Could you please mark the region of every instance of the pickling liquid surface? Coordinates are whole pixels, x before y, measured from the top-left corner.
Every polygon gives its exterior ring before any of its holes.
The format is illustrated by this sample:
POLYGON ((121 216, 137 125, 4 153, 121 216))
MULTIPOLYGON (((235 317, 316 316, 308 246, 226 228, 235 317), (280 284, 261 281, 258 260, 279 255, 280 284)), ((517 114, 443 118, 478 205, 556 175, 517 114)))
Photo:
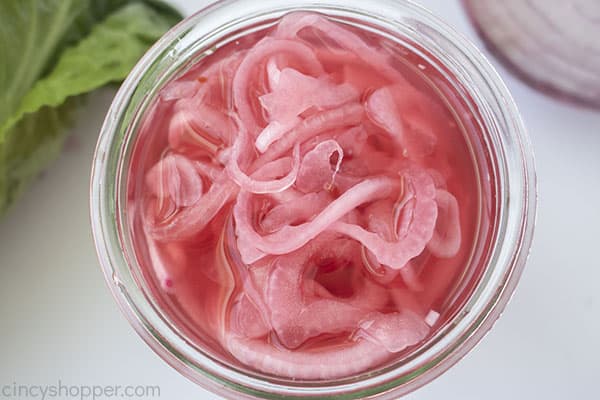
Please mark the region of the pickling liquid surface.
POLYGON ((129 173, 127 209, 136 256, 155 301, 176 328, 199 347, 239 367, 266 374, 301 380, 326 380, 356 375, 407 355, 422 344, 449 319, 456 308, 457 288, 468 275, 477 231, 481 225, 480 204, 477 174, 461 121, 464 111, 453 109, 434 84, 431 67, 410 50, 393 41, 330 20, 318 14, 288 14, 273 27, 231 42, 194 62, 160 91, 156 101, 143 118, 129 173))

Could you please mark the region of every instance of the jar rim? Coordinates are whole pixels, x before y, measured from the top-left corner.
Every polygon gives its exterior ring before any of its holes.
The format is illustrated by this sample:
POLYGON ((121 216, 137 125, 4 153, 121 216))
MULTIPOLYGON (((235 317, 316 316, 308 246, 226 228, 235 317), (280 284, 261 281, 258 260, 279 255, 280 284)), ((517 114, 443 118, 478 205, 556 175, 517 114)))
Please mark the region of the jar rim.
MULTIPOLYGON (((358 0, 328 0, 324 1, 292 0, 283 5, 275 0, 265 0, 252 6, 255 12, 242 15, 243 7, 236 7, 241 3, 254 3, 250 0, 220 0, 190 16, 173 28, 158 41, 137 64, 119 90, 105 119, 94 155, 90 192, 91 224, 98 257, 107 283, 120 308, 136 331, 157 354, 182 374, 203 386, 225 396, 235 393, 236 398, 286 398, 290 396, 318 395, 352 399, 373 395, 406 394, 437 377, 463 357, 487 333, 510 299, 524 267, 530 249, 536 215, 537 192, 533 154, 530 142, 515 103, 496 71, 483 55, 470 41, 420 6, 405 0, 377 0, 370 2, 358 0), (329 385, 302 387, 268 382, 227 367, 194 348, 182 338, 173 336, 172 327, 161 316, 137 284, 130 270, 131 258, 121 239, 124 217, 119 205, 120 186, 126 172, 123 162, 133 135, 127 129, 135 111, 146 95, 140 88, 140 83, 154 72, 153 64, 157 59, 173 57, 173 45, 190 33, 197 42, 206 41, 221 30, 274 12, 283 13, 301 10, 337 11, 363 18, 368 16, 396 28, 407 21, 415 22, 433 31, 459 54, 461 64, 452 68, 464 68, 482 78, 479 84, 485 83, 488 97, 474 100, 492 108, 490 114, 500 126, 502 135, 497 138, 503 164, 500 173, 505 181, 506 189, 502 196, 500 237, 490 264, 495 263, 484 285, 479 288, 475 303, 438 342, 416 358, 433 360, 412 374, 408 373, 420 363, 407 365, 403 372, 398 368, 354 382, 329 385), (188 354, 195 354, 192 361, 188 354), (210 15, 212 23, 206 23, 210 15), (203 27, 195 32, 200 23, 203 27)), ((440 45, 430 41, 429 46, 440 45)))

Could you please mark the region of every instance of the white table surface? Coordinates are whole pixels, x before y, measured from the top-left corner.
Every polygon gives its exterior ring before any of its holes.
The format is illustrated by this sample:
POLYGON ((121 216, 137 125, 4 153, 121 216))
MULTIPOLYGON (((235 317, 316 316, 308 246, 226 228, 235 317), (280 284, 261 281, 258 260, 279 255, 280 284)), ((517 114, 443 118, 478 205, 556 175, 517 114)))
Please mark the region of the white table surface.
MULTIPOLYGON (((600 114, 558 103, 535 92, 498 67, 522 110, 535 147, 539 182, 539 216, 533 252, 514 299, 489 335, 466 357, 437 380, 407 397, 412 400, 467 399, 599 399, 600 358, 600 114)), ((106 89, 94 95, 73 130, 76 134, 61 158, 39 179, 0 225, 0 384, 55 384, 59 381, 73 385, 161 385, 161 399, 218 399, 175 372, 146 346, 121 315, 106 287, 94 252, 88 219, 88 186, 91 157, 103 116, 111 101, 113 91, 106 89)), ((456 0, 420 0, 428 7, 480 44, 456 0)), ((207 2, 178 0, 178 4, 188 13, 207 2)))

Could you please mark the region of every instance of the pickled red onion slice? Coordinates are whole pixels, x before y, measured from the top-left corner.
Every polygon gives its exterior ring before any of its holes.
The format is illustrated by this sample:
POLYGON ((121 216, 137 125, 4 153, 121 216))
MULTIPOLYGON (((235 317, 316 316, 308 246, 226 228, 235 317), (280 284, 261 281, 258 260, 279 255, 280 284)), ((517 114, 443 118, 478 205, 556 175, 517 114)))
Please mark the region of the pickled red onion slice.
POLYGON ((367 144, 368 135, 363 126, 358 126, 351 128, 347 129, 335 136, 335 139, 342 148, 343 152, 348 156, 353 157, 357 157, 361 155, 363 150, 367 144))
POLYGON ((309 221, 329 204, 330 200, 330 196, 325 192, 312 192, 285 202, 280 203, 267 212, 264 218, 258 223, 264 232, 271 233, 276 231, 287 225, 294 225, 300 223, 309 221))
POLYGON ((292 153, 293 163, 290 171, 286 173, 285 171, 274 171, 276 175, 282 176, 280 178, 267 181, 258 180, 244 173, 239 166, 238 160, 241 154, 248 151, 249 144, 247 136, 243 129, 239 131, 238 136, 232 147, 230 158, 229 162, 227 166, 227 170, 231 177, 242 189, 252 193, 270 193, 281 192, 287 189, 293 185, 296 179, 300 166, 300 147, 296 145, 292 153))
POLYGON ((389 358, 390 354, 401 351, 422 341, 429 331, 428 327, 417 319, 413 314, 405 313, 398 314, 379 315, 366 322, 353 342, 314 352, 301 350, 279 349, 259 340, 253 340, 230 334, 226 337, 225 344, 234 356, 242 362, 259 370, 277 375, 309 380, 318 379, 326 380, 349 376, 376 366, 389 358))
POLYGON ((256 116, 251 100, 250 96, 253 74, 256 74, 256 70, 257 66, 264 65, 269 57, 276 55, 286 54, 290 56, 289 60, 294 59, 302 69, 307 72, 318 76, 323 73, 322 67, 311 48, 299 41, 276 39, 267 37, 259 42, 249 51, 237 70, 233 79, 233 88, 234 100, 239 116, 247 130, 253 135, 258 133, 260 122, 256 116))
POLYGON ((286 254, 298 249, 314 238, 346 214, 363 203, 386 197, 398 187, 398 182, 387 178, 372 178, 364 181, 351 188, 336 200, 331 203, 311 221, 297 226, 284 226, 277 232, 262 236, 253 228, 249 207, 250 195, 246 192, 240 192, 233 212, 236 223, 236 231, 242 259, 247 263, 251 263, 257 260, 258 254, 286 254), (253 256, 245 252, 251 249, 259 250, 253 252, 253 256))
POLYGON ((303 293, 305 275, 311 264, 319 268, 319 260, 333 259, 337 263, 352 262, 357 259, 358 248, 356 243, 342 239, 323 241, 321 245, 309 246, 308 250, 301 251, 279 258, 274 264, 268 280, 266 295, 266 303, 271 313, 271 323, 281 342, 288 348, 296 348, 309 338, 324 333, 336 333, 355 330, 362 319, 368 314, 384 306, 388 299, 387 294, 382 288, 368 281, 360 284, 351 298, 336 298, 325 291, 319 296, 303 293))
POLYGON ((332 189, 337 174, 343 161, 344 153, 340 145, 334 140, 330 139, 321 142, 305 155, 300 166, 296 182, 296 187, 300 190, 306 193, 313 192, 317 192, 324 189, 332 189), (331 157, 335 157, 334 161, 331 157))
POLYGON ((434 124, 435 119, 431 114, 433 106, 428 99, 410 85, 406 84, 384 87, 377 90, 368 98, 365 106, 369 118, 389 133, 405 150, 405 156, 414 151, 418 155, 428 154, 432 152, 436 141, 435 131, 443 129, 434 124))
POLYGON ((282 121, 276 120, 271 121, 261 132, 258 136, 255 142, 255 146, 259 152, 264 153, 273 142, 278 140, 285 136, 288 132, 301 123, 302 119, 298 117, 291 117, 282 121))
POLYGON ((221 180, 223 177, 223 169, 216 165, 205 161, 198 160, 193 162, 193 166, 200 175, 205 177, 213 182, 221 180))
POLYGON ((340 46, 340 48, 348 50, 352 52, 364 62, 379 71, 387 79, 395 81, 404 82, 404 78, 398 71, 391 67, 386 56, 381 52, 368 45, 362 38, 348 30, 318 14, 297 12, 284 17, 279 24, 275 33, 276 36, 281 38, 290 39, 298 36, 301 30, 305 28, 311 28, 320 31, 340 46))
POLYGON ((439 319, 440 315, 439 313, 433 310, 430 310, 426 316, 424 320, 426 324, 432 327, 436 324, 439 319))
POLYGON ((259 265, 258 263, 247 269, 246 265, 233 264, 243 285, 243 291, 237 298, 232 306, 230 320, 230 327, 236 334, 251 338, 255 338, 267 335, 272 329, 268 309, 265 303, 265 292, 270 268, 270 264, 266 263, 259 265))
POLYGON ((152 215, 147 216, 147 222, 151 225, 149 231, 155 239, 162 241, 179 240, 188 238, 196 234, 204 229, 224 206, 234 198, 240 187, 229 181, 222 183, 213 184, 207 192, 192 206, 185 208, 180 211, 173 217, 166 221, 156 221, 156 217, 152 215))
POLYGON ((333 230, 348 236, 362 243, 376 258, 382 264, 394 269, 400 269, 409 261, 421 253, 433 235, 437 216, 437 205, 435 201, 435 187, 431 178, 425 171, 411 171, 406 177, 408 185, 414 189, 415 203, 414 216, 405 235, 394 241, 387 240, 378 234, 367 230, 358 225, 336 221, 332 226, 333 230))
POLYGON ((324 109, 335 108, 354 100, 358 100, 359 94, 355 88, 347 84, 338 85, 331 82, 328 77, 318 78, 306 75, 292 68, 285 68, 280 72, 277 84, 271 92, 260 97, 260 102, 271 118, 275 120, 286 120, 299 116, 310 108, 324 109))
POLYGON ((161 90, 160 94, 160 98, 164 101, 170 101, 182 99, 187 99, 191 98, 196 95, 200 87, 200 83, 192 81, 187 81, 173 81, 168 84, 161 90))
POLYGON ((326 78, 315 78, 304 74, 291 68, 286 68, 278 73, 276 83, 272 84, 272 91, 260 97, 262 106, 269 116, 270 121, 266 128, 260 133, 256 140, 256 148, 261 152, 265 152, 271 143, 284 136, 287 132, 302 122, 300 115, 309 109, 322 110, 336 108, 346 103, 358 100, 359 95, 358 91, 348 84, 336 85, 326 78))
POLYGON ((363 322, 359 331, 355 336, 380 345, 388 351, 392 353, 399 352, 423 340, 428 333, 430 329, 423 319, 408 310, 401 313, 394 313, 369 320, 363 322))
POLYGON ((291 377, 301 380, 326 380, 350 376, 376 366, 387 360, 391 354, 379 344, 364 340, 358 340, 357 342, 338 346, 334 348, 321 350, 317 352, 311 351, 279 349, 262 340, 244 338, 234 334, 229 334, 225 340, 225 346, 234 357, 246 365, 261 371, 279 376, 291 377))
POLYGON ((358 125, 363 120, 364 114, 364 109, 359 103, 350 103, 338 108, 317 113, 306 118, 301 123, 272 144, 266 152, 254 162, 256 167, 260 166, 267 162, 280 157, 293 148, 295 144, 302 143, 323 133, 337 128, 352 127, 358 125))
POLYGON ((146 176, 146 183, 152 193, 159 199, 169 198, 178 207, 187 207, 196 203, 202 195, 203 189, 203 181, 197 173, 193 163, 184 156, 176 154, 172 154, 164 158, 149 171, 146 176))
POLYGON ((176 114, 172 117, 169 129, 169 144, 174 149, 180 149, 187 145, 188 146, 199 145, 206 148, 211 153, 216 153, 223 144, 230 144, 232 135, 234 130, 233 125, 227 116, 206 106, 195 107, 189 104, 184 105, 180 105, 176 114))
POLYGON ((461 235, 458 203, 455 197, 445 190, 438 189, 436 192, 436 200, 438 205, 439 215, 434 233, 426 247, 436 256, 442 258, 450 258, 457 254, 460 248, 461 242, 461 235))
POLYGON ((233 305, 230 318, 233 331, 248 338, 256 338, 264 336, 270 332, 272 328, 263 317, 259 309, 260 305, 255 304, 249 296, 245 293, 243 293, 235 304, 233 305))

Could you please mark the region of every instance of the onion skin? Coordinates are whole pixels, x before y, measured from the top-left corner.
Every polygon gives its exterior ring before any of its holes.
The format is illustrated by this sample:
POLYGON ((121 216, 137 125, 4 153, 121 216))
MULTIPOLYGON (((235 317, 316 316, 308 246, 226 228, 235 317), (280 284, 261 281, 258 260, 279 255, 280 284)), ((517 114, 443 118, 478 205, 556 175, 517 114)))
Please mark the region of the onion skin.
POLYGON ((555 98, 578 105, 600 110, 600 42, 596 37, 600 32, 600 2, 593 0, 573 0, 549 3, 545 0, 462 0, 466 12, 477 32, 491 53, 515 75, 530 86, 555 98))

